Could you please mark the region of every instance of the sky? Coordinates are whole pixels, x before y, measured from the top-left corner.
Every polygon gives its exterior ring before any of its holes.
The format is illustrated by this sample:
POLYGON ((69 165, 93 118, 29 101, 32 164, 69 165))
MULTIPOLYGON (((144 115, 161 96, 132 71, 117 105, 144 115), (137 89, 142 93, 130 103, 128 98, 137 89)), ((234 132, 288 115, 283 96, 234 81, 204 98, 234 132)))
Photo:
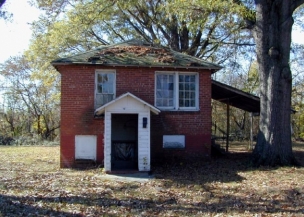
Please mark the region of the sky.
MULTIPOLYGON (((29 46, 29 42, 31 37, 31 31, 29 23, 33 21, 38 19, 39 14, 39 10, 29 5, 27 0, 6 0, 4 6, 7 11, 13 14, 13 18, 12 22, 5 21, 2 19, 0 19, 0 64, 6 60, 13 56, 21 55, 29 46)), ((299 43, 304 44, 304 32, 298 31, 293 31, 293 41, 299 43)))
POLYGON ((4 3, 5 10, 13 14, 12 22, 6 21, 0 18, 0 64, 7 60, 11 56, 15 56, 20 55, 28 48, 31 35, 31 31, 30 26, 28 23, 38 19, 39 14, 39 10, 35 8, 30 6, 26 0, 6 0, 5 5, 4 3))

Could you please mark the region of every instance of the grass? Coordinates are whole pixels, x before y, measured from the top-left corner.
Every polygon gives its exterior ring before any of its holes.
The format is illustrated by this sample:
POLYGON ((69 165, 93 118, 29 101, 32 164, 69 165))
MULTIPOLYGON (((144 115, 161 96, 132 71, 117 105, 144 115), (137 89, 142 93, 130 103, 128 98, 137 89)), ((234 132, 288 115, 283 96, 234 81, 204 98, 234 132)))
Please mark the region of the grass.
MULTIPOLYGON (((247 162, 249 155, 244 145, 239 143, 233 143, 230 149, 231 153, 226 156, 206 162, 200 162, 189 164, 182 162, 177 162, 173 165, 158 165, 153 168, 155 179, 144 183, 136 182, 106 180, 102 179, 102 168, 83 170, 59 169, 59 147, 47 147, 43 146, 37 147, 0 147, 0 216, 304 216, 304 168, 289 167, 273 168, 264 167, 257 169, 248 167, 247 162)), ((295 148, 297 158, 304 164, 304 144, 298 143, 295 148)))

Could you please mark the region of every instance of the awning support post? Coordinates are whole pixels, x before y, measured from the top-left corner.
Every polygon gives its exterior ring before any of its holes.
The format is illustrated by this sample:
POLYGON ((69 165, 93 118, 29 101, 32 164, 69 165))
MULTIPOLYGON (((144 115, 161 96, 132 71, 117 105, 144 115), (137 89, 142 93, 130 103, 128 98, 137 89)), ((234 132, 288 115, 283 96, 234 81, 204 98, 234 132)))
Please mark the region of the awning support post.
POLYGON ((253 146, 253 114, 251 111, 250 116, 250 137, 249 150, 252 150, 253 146))
POLYGON ((226 136, 226 152, 228 153, 229 146, 229 142, 230 126, 230 106, 228 102, 227 104, 226 110, 227 118, 227 126, 226 133, 227 131, 226 136))

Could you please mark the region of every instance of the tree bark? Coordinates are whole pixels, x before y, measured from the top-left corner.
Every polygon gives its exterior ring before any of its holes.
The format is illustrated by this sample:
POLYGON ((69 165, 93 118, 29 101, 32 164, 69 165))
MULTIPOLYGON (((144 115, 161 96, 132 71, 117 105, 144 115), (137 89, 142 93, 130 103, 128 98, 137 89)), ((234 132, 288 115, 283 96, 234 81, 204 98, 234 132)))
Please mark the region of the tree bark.
POLYGON ((293 8, 292 3, 295 1, 287 0, 255 0, 256 6, 256 23, 253 30, 256 44, 257 58, 259 67, 260 89, 261 110, 260 117, 259 132, 256 146, 253 152, 253 163, 257 166, 263 165, 272 166, 278 166, 293 165, 297 164, 292 151, 291 130, 290 120, 291 110, 291 98, 292 78, 289 63, 291 38, 291 34, 293 22, 292 13, 293 15, 293 8))

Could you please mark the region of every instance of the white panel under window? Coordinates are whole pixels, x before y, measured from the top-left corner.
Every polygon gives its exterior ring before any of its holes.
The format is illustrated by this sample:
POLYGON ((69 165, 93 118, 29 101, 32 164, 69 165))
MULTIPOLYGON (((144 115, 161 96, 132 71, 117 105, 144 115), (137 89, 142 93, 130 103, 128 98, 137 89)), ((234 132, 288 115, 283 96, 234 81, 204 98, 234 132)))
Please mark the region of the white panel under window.
POLYGON ((185 135, 164 135, 163 138, 163 148, 185 148, 185 135))
POLYGON ((97 137, 93 135, 76 135, 75 138, 75 158, 77 159, 96 160, 97 141, 97 137))

